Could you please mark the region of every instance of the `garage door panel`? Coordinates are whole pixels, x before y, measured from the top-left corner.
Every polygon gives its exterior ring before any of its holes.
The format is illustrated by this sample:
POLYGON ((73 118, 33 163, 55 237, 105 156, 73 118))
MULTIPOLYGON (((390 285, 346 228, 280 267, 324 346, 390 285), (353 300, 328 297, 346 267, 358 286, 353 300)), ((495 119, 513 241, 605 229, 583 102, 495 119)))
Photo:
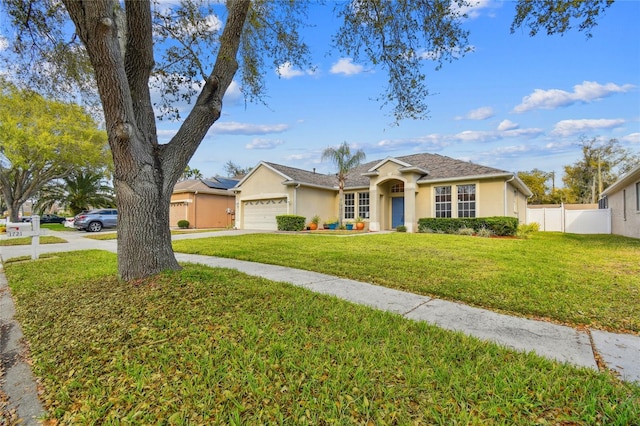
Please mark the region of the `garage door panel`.
POLYGON ((287 214, 287 201, 284 197, 280 199, 265 199, 246 201, 243 204, 244 220, 244 229, 271 230, 277 230, 276 216, 278 215, 287 214))

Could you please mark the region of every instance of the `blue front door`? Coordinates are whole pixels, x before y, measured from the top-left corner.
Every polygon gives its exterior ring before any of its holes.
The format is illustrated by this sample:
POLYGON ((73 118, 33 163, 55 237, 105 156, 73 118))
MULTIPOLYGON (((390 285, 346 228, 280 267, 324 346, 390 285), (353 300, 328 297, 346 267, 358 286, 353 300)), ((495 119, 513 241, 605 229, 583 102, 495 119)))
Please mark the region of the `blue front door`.
POLYGON ((397 226, 404 225, 404 197, 396 197, 392 199, 392 228, 396 228, 397 226))

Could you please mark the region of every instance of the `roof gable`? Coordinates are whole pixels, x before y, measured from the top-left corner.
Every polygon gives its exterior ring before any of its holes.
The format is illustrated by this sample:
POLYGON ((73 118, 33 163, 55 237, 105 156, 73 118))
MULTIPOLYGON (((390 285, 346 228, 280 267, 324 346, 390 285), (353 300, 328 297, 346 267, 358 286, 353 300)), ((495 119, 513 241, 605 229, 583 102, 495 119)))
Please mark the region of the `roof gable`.
MULTIPOLYGON (((385 164, 389 162, 392 162, 401 166, 402 167, 410 167, 411 165, 393 157, 388 157, 375 164, 370 170, 369 168, 368 172, 373 172, 377 170, 383 166, 385 164)), ((366 163, 369 164, 371 163, 366 163)))

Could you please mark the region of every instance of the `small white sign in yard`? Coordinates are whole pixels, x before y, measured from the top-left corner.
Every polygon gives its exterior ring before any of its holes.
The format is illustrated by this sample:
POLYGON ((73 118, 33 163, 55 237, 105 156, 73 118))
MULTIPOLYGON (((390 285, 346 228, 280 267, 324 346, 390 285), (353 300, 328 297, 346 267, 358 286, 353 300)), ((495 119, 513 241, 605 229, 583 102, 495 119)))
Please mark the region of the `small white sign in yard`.
POLYGON ((30 224, 27 222, 11 223, 7 217, 6 226, 6 234, 8 238, 23 237, 32 237, 32 259, 34 260, 39 258, 39 239, 40 235, 44 235, 44 231, 40 227, 40 217, 37 215, 32 215, 30 224))

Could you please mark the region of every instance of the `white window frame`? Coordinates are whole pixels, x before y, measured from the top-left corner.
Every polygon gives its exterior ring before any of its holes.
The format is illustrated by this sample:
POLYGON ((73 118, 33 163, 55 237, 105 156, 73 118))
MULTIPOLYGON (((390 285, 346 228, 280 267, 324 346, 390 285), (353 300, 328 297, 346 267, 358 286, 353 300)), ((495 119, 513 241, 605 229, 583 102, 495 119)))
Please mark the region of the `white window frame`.
POLYGON ((465 184, 456 186, 457 200, 457 218, 477 218, 477 184, 465 184), (473 192, 460 192, 468 187, 469 189, 473 188, 473 192))
POLYGON ((344 219, 355 219, 355 193, 345 193, 344 196, 344 219))
POLYGON ((450 185, 446 186, 436 186, 434 189, 434 217, 439 218, 451 218, 453 213, 452 204, 452 186, 450 185), (438 194, 439 189, 448 189, 448 193, 442 194, 438 194), (448 200, 446 199, 443 201, 438 199, 438 197, 447 196, 448 194, 448 200), (446 206, 444 210, 438 210, 438 206, 442 205, 446 206), (440 215, 441 211, 444 211, 449 214, 440 215))
POLYGON ((368 219, 370 215, 370 194, 367 190, 367 192, 358 192, 358 217, 368 219))

